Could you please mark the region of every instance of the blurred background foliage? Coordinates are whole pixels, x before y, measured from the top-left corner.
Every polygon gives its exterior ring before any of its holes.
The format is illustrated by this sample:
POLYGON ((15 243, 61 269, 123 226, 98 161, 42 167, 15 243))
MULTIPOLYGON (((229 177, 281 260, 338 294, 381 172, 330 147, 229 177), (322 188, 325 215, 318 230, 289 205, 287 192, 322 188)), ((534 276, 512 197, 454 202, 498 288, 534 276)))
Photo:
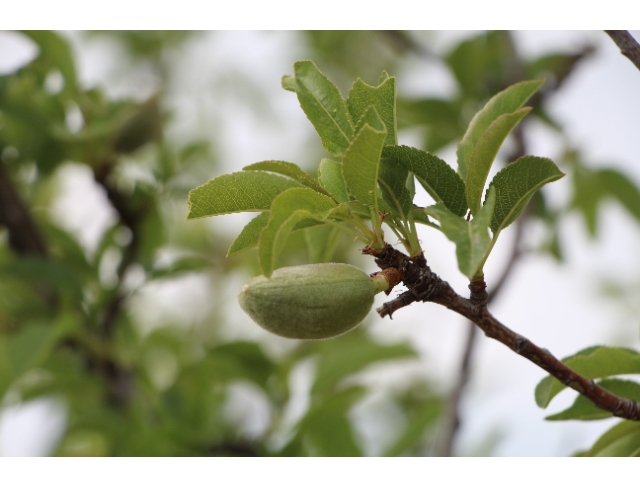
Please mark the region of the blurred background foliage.
MULTIPOLYGON (((255 250, 227 259, 225 254, 234 236, 223 221, 186 222, 187 191, 228 169, 216 141, 226 133, 217 126, 205 137, 201 131, 181 131, 174 104, 190 94, 178 82, 177 61, 191 42, 211 33, 170 31, 58 33, 42 31, 19 33, 37 49, 33 59, 0 78, 0 395, 4 408, 46 398, 65 415, 62 427, 47 446, 50 455, 142 456, 264 455, 285 456, 429 455, 438 452, 439 424, 446 413, 446 389, 426 372, 411 375, 397 387, 384 389, 385 412, 374 417, 383 439, 367 437, 357 406, 377 391, 366 374, 417 361, 417 351, 408 343, 383 343, 371 336, 365 326, 334 340, 298 343, 258 335, 240 341, 231 329, 246 318, 230 313, 225 306, 245 279, 259 272, 255 250), (128 96, 113 95, 102 86, 80 81, 77 64, 77 45, 98 39, 117 47, 113 71, 141 85, 128 96), (187 300, 176 315, 154 316, 154 301, 145 298, 146 290, 171 282, 179 288, 191 276, 207 290, 206 306, 195 307, 187 300), (59 214, 70 209, 59 203, 66 191, 86 191, 80 205, 102 204, 93 221, 78 222, 74 232, 59 214), (101 223, 92 240, 80 230, 101 223)), ((544 88, 533 101, 533 115, 562 137, 561 124, 545 111, 545 102, 594 50, 593 45, 527 60, 519 54, 509 31, 477 33, 444 52, 434 52, 429 34, 391 31, 317 31, 295 33, 301 58, 312 58, 345 94, 355 77, 373 84, 383 69, 395 75, 408 63, 425 58, 455 79, 456 89, 448 96, 411 97, 399 92, 398 111, 400 130, 411 130, 425 150, 439 152, 460 140, 472 115, 495 93, 522 79, 547 77, 544 88)), ((549 207, 542 193, 533 200, 527 221, 543 221, 547 240, 536 250, 564 258, 557 228, 564 214, 580 212, 590 234, 598 236, 598 208, 607 199, 617 200, 634 218, 640 220, 640 192, 629 178, 612 168, 592 169, 566 139, 566 158, 560 164, 573 180, 574 194, 566 207, 549 207)), ((239 84, 247 95, 244 102, 257 111, 278 110, 260 97, 259 80, 235 78, 222 69, 212 85, 239 84)), ((286 265, 309 261, 303 231, 288 243, 286 265)), ((339 243, 333 260, 357 262, 357 246, 344 237, 339 243)), ((525 151, 527 120, 516 133, 509 161, 525 151)), ((319 142, 305 141, 309 163, 323 156, 319 142)))

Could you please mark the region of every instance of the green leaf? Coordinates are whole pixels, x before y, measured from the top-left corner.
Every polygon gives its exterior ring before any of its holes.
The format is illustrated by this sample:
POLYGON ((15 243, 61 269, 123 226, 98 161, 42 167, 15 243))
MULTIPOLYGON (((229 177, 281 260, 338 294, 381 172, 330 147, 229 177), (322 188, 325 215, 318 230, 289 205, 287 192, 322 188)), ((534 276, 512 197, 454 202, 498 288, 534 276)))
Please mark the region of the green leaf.
POLYGON ((413 199, 410 191, 407 186, 408 169, 403 165, 392 159, 381 159, 380 162, 378 180, 382 195, 384 200, 394 212, 398 214, 403 220, 406 220, 412 207, 412 203, 413 199))
POLYGON ((619 172, 609 169, 598 171, 589 171, 584 168, 576 169, 574 180, 575 194, 572 206, 578 208, 583 212, 591 234, 595 235, 597 227, 597 209, 603 199, 609 197, 617 199, 635 218, 640 218, 638 205, 640 201, 640 194, 635 186, 629 179, 619 172))
POLYGON ((414 201, 416 191, 415 188, 415 177, 412 173, 408 173, 407 178, 405 184, 406 187, 409 192, 409 195, 412 202, 414 201))
POLYGON ((457 44, 451 53, 447 55, 445 59, 459 84, 464 98, 479 99, 485 98, 507 84, 509 79, 513 79, 514 71, 517 70, 521 61, 516 52, 511 33, 507 31, 489 31, 457 44))
POLYGON ((347 105, 353 121, 359 121, 370 106, 374 106, 383 122, 386 127, 387 135, 385 142, 388 145, 397 143, 396 102, 395 104, 396 93, 395 77, 389 77, 385 72, 381 78, 386 74, 386 78, 376 87, 371 86, 358 79, 353 85, 348 96, 347 105))
POLYGON ((603 434, 590 449, 581 456, 597 456, 601 457, 614 456, 638 456, 640 453, 640 423, 633 421, 622 421, 603 434))
POLYGON ((247 171, 221 175, 190 191, 188 200, 189 210, 188 219, 192 219, 237 212, 252 212, 268 210, 274 198, 287 189, 301 187, 299 183, 292 180, 261 171, 247 171))
POLYGON ((53 348, 57 337, 58 329, 52 324, 44 325, 30 324, 24 326, 18 333, 9 335, 0 334, 0 398, 2 398, 8 387, 24 373, 41 363, 53 348))
POLYGON ((392 445, 385 451, 384 456, 389 456, 394 457, 400 455, 417 446, 418 446, 427 429, 434 424, 441 414, 443 408, 440 401, 433 399, 427 401, 410 419, 404 430, 392 445))
POLYGON ((496 156, 504 140, 522 118, 531 111, 531 108, 526 107, 512 113, 500 115, 493 121, 479 139, 471 155, 466 180, 466 197, 467 203, 473 215, 480 211, 482 195, 484 191, 484 187, 490 170, 496 156))
POLYGON ((315 179, 307 174, 295 164, 293 163, 282 161, 264 161, 252 164, 243 168, 244 171, 266 171, 275 173, 289 177, 304 185, 324 194, 329 195, 315 179))
POLYGON ((209 357, 215 357, 216 361, 229 360, 237 372, 229 378, 247 379, 253 381, 261 387, 265 389, 270 378, 276 370, 276 364, 266 356, 259 344, 251 342, 236 341, 220 345, 212 349, 209 353, 209 357))
MULTIPOLYGON (((159 206, 155 204, 155 200, 149 200, 146 196, 142 196, 141 201, 148 201, 150 206, 139 223, 137 236, 138 240, 137 245, 137 260, 147 271, 153 268, 158 247, 162 244, 164 235, 166 234, 164 227, 165 221, 161 216, 159 212, 159 206)), ((137 191, 134 191, 133 198, 135 198, 137 191)), ((135 189, 141 188, 141 185, 135 189)))
POLYGON ((625 175, 617 171, 609 169, 605 169, 598 172, 598 177, 611 196, 617 199, 635 219, 640 221, 640 192, 635 184, 625 175))
MULTIPOLYGON (((561 412, 546 417, 547 420, 594 420, 612 417, 613 414, 597 407, 588 399, 582 395, 578 395, 572 406, 561 412)), ((598 382, 599 385, 610 392, 619 396, 640 402, 640 384, 632 381, 616 379, 605 379, 598 382)))
POLYGON ((327 225, 320 225, 305 229, 305 239, 309 253, 311 263, 323 263, 330 262, 333 256, 338 243, 339 229, 333 226, 327 225))
POLYGON ((313 405, 299 424, 299 434, 304 436, 311 443, 312 453, 317 456, 329 456, 350 457, 363 455, 355 440, 352 428, 347 416, 354 403, 362 398, 367 391, 361 387, 352 387, 330 396, 320 404, 313 405))
POLYGON ((316 377, 312 390, 312 395, 320 395, 326 393, 333 388, 343 379, 362 370, 369 365, 385 360, 412 358, 416 357, 416 353, 410 346, 405 344, 387 345, 376 343, 361 330, 356 330, 330 341, 317 342, 320 356, 316 377))
POLYGON ((368 124, 374 129, 382 132, 386 130, 386 128, 375 107, 370 105, 366 111, 365 111, 357 122, 354 133, 358 134, 364 126, 368 124))
POLYGON ((190 255, 179 258, 170 265, 160 267, 156 266, 149 272, 147 272, 147 279, 152 280, 174 277, 184 273, 191 273, 203 270, 204 269, 210 267, 210 261, 205 256, 199 255, 190 255))
POLYGON ((301 61, 294 64, 295 84, 287 78, 283 78, 283 86, 289 90, 295 90, 301 106, 308 118, 314 126, 319 135, 326 150, 336 156, 340 156, 346 151, 353 136, 353 128, 345 101, 336 86, 320 72, 312 61, 301 61))
POLYGON ((425 212, 425 209, 420 207, 414 206, 411 211, 415 222, 430 226, 439 229, 441 228, 435 224, 430 220, 425 212))
POLYGON ((263 212, 251 220, 242 230, 233 242, 228 251, 227 256, 228 257, 235 255, 251 248, 258 244, 261 232, 268 223, 270 216, 270 212, 263 212))
POLYGON ((581 212, 588 232, 591 237, 596 237, 598 229, 598 212, 599 206, 607 195, 608 192, 605 186, 598 176, 598 172, 590 171, 582 167, 578 167, 572 172, 573 180, 573 188, 574 194, 570 207, 581 212))
POLYGON ((337 205, 332 199, 308 188, 292 188, 275 197, 271 208, 269 222, 261 233, 259 245, 259 254, 260 262, 264 275, 269 277, 277 265, 277 259, 280 254, 289 235, 296 225, 303 220, 311 218, 322 222, 337 205))
POLYGON ((330 159, 322 159, 318 171, 318 180, 322 187, 335 199, 341 203, 349 202, 349 197, 342 172, 342 164, 339 163, 330 159))
POLYGON ((26 281, 32 284, 48 286, 50 290, 56 290, 57 293, 64 294, 69 304, 73 303, 79 305, 83 300, 83 283, 81 279, 90 277, 89 273, 84 275, 68 265, 65 261, 54 259, 45 259, 38 257, 21 257, 20 259, 8 260, 0 265, 0 281, 5 281, 8 277, 26 281))
POLYGON ((456 215, 465 216, 467 208, 465 193, 465 184, 455 171, 445 162, 434 155, 408 146, 385 146, 382 153, 382 157, 396 160, 406 166, 417 178, 421 184, 437 203, 441 202, 456 215))
POLYGON ((575 54, 548 54, 540 57, 526 64, 524 68, 526 78, 546 78, 551 77, 553 88, 555 91, 574 70, 580 63, 581 60, 593 54, 595 50, 593 46, 586 46, 575 54))
POLYGON ((578 209, 583 214, 590 236, 596 236, 598 226, 598 208, 605 198, 612 198, 617 200, 635 219, 640 221, 640 192, 631 179, 620 172, 612 169, 605 169, 597 171, 591 171, 584 167, 577 167, 573 174, 574 196, 571 204, 572 208, 578 209))
POLYGON ((356 200, 351 200, 343 205, 348 209, 349 213, 357 215, 363 219, 370 219, 371 213, 368 207, 356 200))
POLYGON ((398 106, 398 113, 402 115, 399 121, 402 127, 409 127, 422 126, 425 130, 425 141, 424 150, 434 153, 455 140, 459 141, 464 133, 465 127, 460 120, 461 106, 460 100, 448 100, 429 98, 410 100, 400 98, 397 102, 398 106))
POLYGON ((525 156, 508 165, 496 174, 489 187, 494 187, 496 192, 496 205, 491 224, 491 229, 494 233, 494 237, 509 225, 515 221, 525 208, 534 193, 547 183, 560 179, 564 175, 550 159, 531 156, 525 156))
POLYGON ((487 103, 472 119, 463 138, 459 144, 457 150, 458 162, 458 172, 463 179, 466 179, 469 162, 472 154, 479 140, 489 127, 493 121, 497 119, 500 115, 512 113, 519 109, 543 84, 545 80, 535 80, 531 81, 524 81, 511 86, 492 97, 487 103))
POLYGON ((377 203, 377 186, 380 157, 386 134, 385 132, 376 130, 367 124, 361 130, 353 140, 345 154, 342 166, 343 174, 348 190, 358 201, 370 207, 375 207, 377 203))
POLYGON ((39 57, 45 58, 50 65, 58 69, 62 75, 65 81, 65 89, 69 89, 75 93, 79 92, 76 70, 72 51, 66 40, 54 32, 42 30, 36 30, 34 31, 22 31, 23 34, 28 37, 37 44, 40 50, 39 57))
MULTIPOLYGON (((562 360, 563 363, 588 379, 600 378, 623 374, 640 374, 640 353, 630 349, 613 347, 595 346, 583 350, 562 360)), ((566 387, 555 378, 548 376, 536 385, 535 396, 537 405, 545 409, 553 398, 566 387)))
POLYGON ((459 270, 470 279, 482 270, 481 265, 486 259, 485 253, 489 250, 491 242, 488 229, 494 209, 495 199, 495 191, 490 191, 485 204, 472 221, 466 221, 466 219, 451 212, 442 203, 426 208, 424 212, 440 221, 442 230, 449 240, 453 241, 456 245, 456 254, 459 270))

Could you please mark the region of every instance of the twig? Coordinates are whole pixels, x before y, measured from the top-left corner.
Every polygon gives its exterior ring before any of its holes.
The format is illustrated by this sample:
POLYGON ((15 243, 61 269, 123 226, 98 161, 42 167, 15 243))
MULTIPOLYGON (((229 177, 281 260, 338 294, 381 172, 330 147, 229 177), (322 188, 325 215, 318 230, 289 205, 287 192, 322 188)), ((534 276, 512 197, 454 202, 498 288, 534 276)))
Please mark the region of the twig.
POLYGON ((134 377, 131 371, 120 366, 103 345, 96 341, 96 337, 90 333, 82 333, 75 336, 66 338, 59 343, 60 348, 67 348, 83 356, 88 370, 96 373, 102 377, 107 385, 106 398, 108 403, 118 408, 121 408, 127 405, 134 385, 134 377))
POLYGON ((97 183, 103 187, 112 206, 116 211, 122 224, 128 228, 131 233, 131 240, 125 250, 117 270, 117 274, 119 281, 107 306, 99 327, 106 336, 111 336, 122 306, 126 299, 122 286, 124 276, 128 268, 135 262, 138 253, 139 235, 139 227, 143 217, 143 208, 132 208, 126 197, 119 192, 113 186, 109 179, 115 162, 109 160, 104 162, 95 169, 94 177, 97 183))
MULTIPOLYGON (((547 350, 539 347, 526 338, 519 335, 498 321, 488 310, 486 304, 488 296, 484 290, 484 281, 475 281, 470 285, 471 295, 468 299, 457 294, 448 283, 432 272, 426 263, 419 265, 397 250, 387 248, 383 252, 390 257, 390 261, 402 262, 405 286, 415 295, 415 301, 432 302, 442 305, 465 317, 477 325, 489 338, 493 338, 540 367, 565 385, 589 399, 596 407, 610 412, 615 416, 640 422, 640 407, 636 401, 615 395, 570 368, 555 357, 547 350)), ((382 318, 388 314, 387 307, 383 306, 377 310, 382 318)))
MULTIPOLYGON (((115 326, 127 297, 123 288, 123 282, 127 269, 137 260, 139 241, 139 227, 144 215, 145 208, 132 208, 126 197, 115 189, 109 179, 115 161, 106 160, 94 170, 94 178, 104 189, 111 204, 118 214, 121 223, 130 230, 132 237, 125 251, 117 270, 118 284, 114 290, 97 325, 105 340, 110 340, 115 330, 115 326)), ((132 371, 116 362, 114 359, 98 360, 95 366, 106 379, 109 385, 109 401, 117 406, 122 407, 127 405, 134 391, 134 375, 132 371)))
POLYGON ((9 244, 14 251, 20 255, 28 255, 42 257, 47 257, 47 252, 46 247, 35 225, 28 209, 15 189, 13 184, 9 176, 6 172, 2 164, 0 162, 0 224, 7 228, 9 239, 9 244))
POLYGON ((640 70, 640 44, 625 30, 604 30, 618 46, 622 54, 628 58, 635 65, 638 70, 640 70))
MULTIPOLYGON (((19 256, 25 257, 48 258, 48 253, 45 243, 34 221, 28 208, 17 191, 10 177, 0 161, 0 224, 7 229, 9 245, 19 256)), ((57 296, 53 288, 41 282, 35 285, 37 292, 51 310, 57 305, 57 296)))

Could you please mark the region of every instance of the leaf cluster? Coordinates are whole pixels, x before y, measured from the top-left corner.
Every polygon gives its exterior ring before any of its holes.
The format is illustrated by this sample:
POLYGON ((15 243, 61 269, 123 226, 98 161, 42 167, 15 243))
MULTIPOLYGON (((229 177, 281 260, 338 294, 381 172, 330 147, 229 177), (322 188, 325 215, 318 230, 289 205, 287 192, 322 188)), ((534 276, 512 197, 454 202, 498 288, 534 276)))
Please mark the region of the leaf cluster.
MULTIPOLYGON (((410 147, 397 145, 396 80, 384 71, 376 87, 357 79, 345 100, 336 86, 310 61, 301 61, 294 64, 294 74, 283 78, 282 87, 296 94, 301 107, 320 137, 323 147, 333 156, 320 161, 317 179, 305 173, 295 164, 282 161, 264 161, 245 167, 243 172, 219 176, 189 193, 190 219, 244 211, 263 211, 245 227, 229 250, 230 256, 257 245, 262 271, 267 277, 278 265, 278 259, 291 232, 306 229, 308 243, 313 241, 310 227, 329 226, 349 233, 373 248, 382 248, 385 244, 381 222, 390 228, 411 255, 422 253, 416 230, 416 222, 435 227, 456 243, 459 268, 470 279, 483 273, 482 268, 499 234, 521 214, 534 193, 547 183, 564 176, 551 160, 532 156, 522 157, 498 173, 490 185, 484 205, 482 199, 490 169, 502 143, 517 124, 531 109, 521 107, 542 86, 542 80, 517 83, 494 96, 472 120, 458 147, 458 173, 434 154, 410 147), (427 209, 414 206, 415 178, 437 203, 427 209), (475 217, 472 221, 464 220, 468 210, 475 217)), ((319 255, 311 242, 309 251, 315 256, 319 255)))

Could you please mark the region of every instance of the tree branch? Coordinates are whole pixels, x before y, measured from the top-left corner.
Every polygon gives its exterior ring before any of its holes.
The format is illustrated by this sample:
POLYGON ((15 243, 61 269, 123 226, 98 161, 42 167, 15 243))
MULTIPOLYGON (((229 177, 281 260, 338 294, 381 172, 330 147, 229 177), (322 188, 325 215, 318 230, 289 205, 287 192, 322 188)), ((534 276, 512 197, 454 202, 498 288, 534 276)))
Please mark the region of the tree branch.
POLYGON ((124 276, 127 270, 137 259, 139 239, 140 241, 139 230, 140 224, 143 218, 143 212, 140 208, 132 209, 126 197, 119 192, 112 184, 109 179, 115 162, 108 159, 95 169, 94 176, 96 182, 102 186, 112 206, 116 211, 122 224, 128 228, 131 233, 131 240, 125 249, 124 254, 117 269, 118 283, 107 306, 99 327, 106 336, 111 336, 123 305, 126 299, 122 286, 124 276))
MULTIPOLYGON (((11 178, 0 160, 0 224, 7 229, 9 245, 15 253, 22 257, 48 258, 48 253, 44 240, 31 216, 29 209, 22 199, 15 187, 11 178)), ((44 283, 40 282, 35 287, 37 292, 51 310, 55 307, 58 299, 54 289, 44 283)))
POLYGON ((14 251, 20 255, 28 255, 42 257, 47 257, 46 247, 32 219, 29 211, 16 190, 9 176, 6 172, 2 164, 0 162, 0 224, 7 228, 9 239, 9 244, 14 251))
MULTIPOLYGON (((388 245, 382 252, 367 248, 365 253, 376 256, 383 266, 392 261, 401 266, 397 268, 403 272, 403 282, 414 296, 412 301, 433 302, 446 307, 475 323, 489 338, 493 338, 540 367, 563 384, 589 399, 596 407, 610 412, 615 416, 640 422, 640 406, 635 401, 615 395, 570 368, 555 357, 547 350, 539 347, 526 338, 516 333, 498 321, 488 310, 486 305, 488 298, 483 279, 473 281, 470 285, 471 294, 469 299, 462 297, 455 292, 448 283, 432 272, 424 259, 412 259, 388 245)), ((403 306, 394 303, 399 297, 377 309, 381 317, 388 315, 390 309, 396 310, 403 306)), ((410 301, 403 297, 403 302, 410 301)))
MULTIPOLYGON (((109 179, 114 165, 114 160, 106 160, 94 170, 94 177, 97 183, 103 187, 111 204, 118 214, 121 223, 130 230, 132 238, 125 250, 117 270, 118 283, 113 291, 97 324, 104 340, 111 340, 115 331, 115 327, 127 297, 123 288, 123 282, 127 269, 137 260, 139 243, 139 228, 144 215, 144 208, 133 208, 128 199, 112 185, 109 179)), ((93 365, 105 378, 109 386, 109 401, 119 407, 125 407, 129 402, 134 391, 134 375, 133 371, 121 365, 112 357, 105 360, 95 360, 93 365)))
POLYGON ((604 30, 618 46, 622 54, 626 57, 635 65, 638 70, 640 70, 640 44, 625 30, 604 30))
POLYGON ((124 408, 128 403, 134 388, 134 376, 132 371, 124 368, 113 358, 107 353, 105 353, 105 346, 99 345, 92 333, 83 333, 76 336, 66 338, 60 342, 60 347, 69 349, 80 354, 84 359, 89 370, 101 376, 105 380, 106 386, 106 395, 107 403, 117 408, 124 408))

